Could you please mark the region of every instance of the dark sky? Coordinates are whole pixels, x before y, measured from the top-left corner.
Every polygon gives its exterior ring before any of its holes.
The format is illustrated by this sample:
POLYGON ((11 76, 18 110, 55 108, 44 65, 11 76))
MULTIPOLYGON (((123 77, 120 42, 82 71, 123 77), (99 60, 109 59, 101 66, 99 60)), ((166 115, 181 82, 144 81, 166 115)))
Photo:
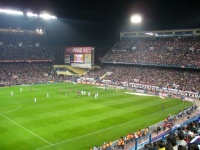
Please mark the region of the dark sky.
POLYGON ((158 0, 29 0, 0 0, 0 7, 7 7, 16 8, 24 11, 29 10, 38 13, 43 10, 47 10, 58 17, 58 19, 54 21, 46 21, 39 19, 16 18, 0 16, 1 22, 0 27, 18 27, 26 29, 33 29, 37 27, 41 27, 45 29, 49 38, 51 43, 58 45, 59 44, 73 46, 71 45, 92 46, 112 46, 119 38, 119 31, 130 31, 131 27, 130 20, 130 16, 135 13, 139 13, 142 15, 143 19, 141 26, 141 30, 154 30, 177 29, 200 28, 200 9, 197 0, 158 0))

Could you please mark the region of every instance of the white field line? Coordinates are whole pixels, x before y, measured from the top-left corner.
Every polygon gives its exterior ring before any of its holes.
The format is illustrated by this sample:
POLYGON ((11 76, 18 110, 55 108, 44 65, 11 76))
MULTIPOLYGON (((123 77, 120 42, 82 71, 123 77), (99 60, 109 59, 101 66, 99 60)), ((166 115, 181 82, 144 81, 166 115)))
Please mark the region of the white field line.
POLYGON ((43 141, 48 144, 52 145, 53 144, 48 141, 39 136, 26 128, 16 122, 11 119, 7 117, 2 114, 0 114, 0 115, 11 122, 25 130, 35 136, 43 141))
POLYGON ((10 111, 5 112, 1 113, 0 114, 5 114, 13 112, 19 110, 21 107, 20 103, 16 102, 12 102, 18 104, 18 107, 10 111))
MULTIPOLYGON (((93 132, 80 136, 70 139, 66 140, 56 143, 46 146, 36 149, 37 150, 45 149, 46 148, 57 145, 70 141, 78 139, 89 135, 95 134, 99 132, 105 131, 115 127, 120 126, 122 125, 136 120, 141 118, 143 117, 139 117, 139 118, 134 119, 123 123, 112 126, 98 131, 93 132)), ((152 114, 147 115, 145 116, 149 116, 163 111, 159 111, 157 112, 156 112, 152 114)), ((178 106, 173 106, 176 107, 178 106)), ((169 107, 172 108, 174 107, 169 107)))
POLYGON ((124 92, 127 94, 129 94, 141 96, 156 96, 154 95, 153 95, 141 93, 128 92, 124 92))

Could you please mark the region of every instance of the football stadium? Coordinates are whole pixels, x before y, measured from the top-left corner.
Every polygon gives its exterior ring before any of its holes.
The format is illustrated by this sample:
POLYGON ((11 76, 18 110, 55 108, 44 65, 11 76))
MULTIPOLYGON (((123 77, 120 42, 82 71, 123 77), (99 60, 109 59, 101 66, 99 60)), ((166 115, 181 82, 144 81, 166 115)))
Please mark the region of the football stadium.
MULTIPOLYGON (((0 28, 0 150, 7 150, 118 150, 124 149, 127 150, 163 150, 168 149, 172 150, 197 149, 200 144, 199 115, 200 117, 200 68, 200 28, 190 29, 140 31, 120 32, 119 40, 113 45, 109 49, 101 59, 100 63, 97 65, 96 61, 98 50, 95 46, 65 45, 51 46, 49 42, 49 38, 45 30, 38 28, 34 30, 30 29, 12 28, 0 28)), ((1 16, 18 15, 27 19, 30 17, 37 17, 54 20, 59 19, 56 16, 44 14, 36 14, 0 9, 1 16)))

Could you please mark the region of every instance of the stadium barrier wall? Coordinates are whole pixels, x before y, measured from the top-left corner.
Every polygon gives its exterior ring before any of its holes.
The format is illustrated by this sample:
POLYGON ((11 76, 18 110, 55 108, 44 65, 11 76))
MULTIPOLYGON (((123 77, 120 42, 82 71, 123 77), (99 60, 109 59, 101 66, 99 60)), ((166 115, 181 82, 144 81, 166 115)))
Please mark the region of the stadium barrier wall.
MULTIPOLYGON (((198 119, 200 115, 200 113, 199 113, 195 115, 186 121, 184 122, 179 126, 172 127, 172 128, 160 134, 157 134, 159 135, 153 137, 152 134, 149 134, 145 141, 143 141, 145 137, 143 138, 135 139, 135 143, 134 147, 133 147, 128 150, 138 150, 144 148, 145 144, 151 143, 152 142, 157 141, 163 139, 161 140, 165 140, 165 137, 169 135, 169 134, 174 132, 176 131, 178 127, 182 127, 198 119)), ((162 122, 157 123, 159 124, 162 122)), ((153 126, 155 126, 154 124, 153 126)))

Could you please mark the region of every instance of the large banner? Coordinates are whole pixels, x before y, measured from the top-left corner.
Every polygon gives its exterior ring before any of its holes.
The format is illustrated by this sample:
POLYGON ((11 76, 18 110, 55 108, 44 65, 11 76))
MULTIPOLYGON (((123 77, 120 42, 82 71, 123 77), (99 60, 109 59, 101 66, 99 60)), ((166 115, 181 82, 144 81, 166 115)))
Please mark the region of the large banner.
POLYGON ((35 62, 53 62, 53 60, 0 60, 0 62, 30 62, 28 63, 35 62))
POLYGON ((91 68, 91 64, 86 64, 82 63, 84 64, 76 63, 71 63, 72 68, 73 67, 80 68, 91 68))
POLYGON ((92 48, 93 47, 66 47, 65 52, 65 53, 72 54, 91 54, 92 48))
POLYGON ((148 85, 133 83, 121 82, 122 85, 128 87, 132 87, 138 89, 142 89, 142 90, 146 89, 147 90, 152 90, 156 91, 163 92, 167 93, 172 94, 184 95, 185 97, 200 98, 200 93, 196 92, 184 91, 176 89, 172 89, 164 87, 161 87, 148 85))

